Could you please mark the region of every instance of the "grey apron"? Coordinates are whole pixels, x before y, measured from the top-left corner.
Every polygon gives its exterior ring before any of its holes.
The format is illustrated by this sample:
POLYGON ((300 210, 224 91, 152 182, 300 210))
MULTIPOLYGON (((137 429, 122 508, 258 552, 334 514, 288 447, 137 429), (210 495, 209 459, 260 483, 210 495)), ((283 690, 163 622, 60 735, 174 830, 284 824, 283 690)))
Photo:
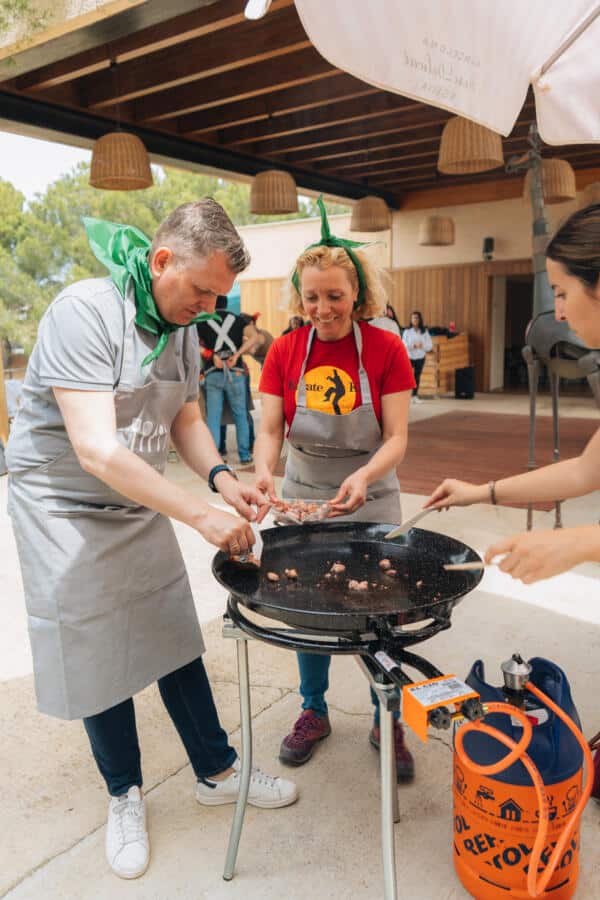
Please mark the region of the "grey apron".
MULTIPOLYGON (((360 385, 362 401, 361 405, 345 415, 333 415, 308 408, 305 374, 315 332, 313 327, 309 334, 306 354, 299 377, 296 409, 288 436, 289 447, 282 490, 283 498, 320 499, 331 499, 348 476, 367 463, 382 445, 382 432, 373 407, 369 380, 362 361, 362 335, 359 327, 354 321, 353 329, 358 355, 360 385)), ((336 521, 352 520, 396 523, 401 521, 400 487, 394 469, 381 479, 369 485, 366 503, 351 515, 336 518, 336 521)))
MULTIPOLYGON (((183 558, 169 519, 124 497, 82 469, 71 446, 51 462, 9 478, 9 508, 21 563, 39 711, 65 719, 84 718, 116 705, 163 676, 200 656, 204 648, 183 558)), ((124 305, 125 329, 121 362, 114 393, 119 441, 162 474, 166 464, 171 423, 186 400, 186 375, 182 352, 184 329, 174 332, 161 356, 142 371, 141 362, 148 352, 148 336, 136 329, 133 298, 129 293, 124 305)))

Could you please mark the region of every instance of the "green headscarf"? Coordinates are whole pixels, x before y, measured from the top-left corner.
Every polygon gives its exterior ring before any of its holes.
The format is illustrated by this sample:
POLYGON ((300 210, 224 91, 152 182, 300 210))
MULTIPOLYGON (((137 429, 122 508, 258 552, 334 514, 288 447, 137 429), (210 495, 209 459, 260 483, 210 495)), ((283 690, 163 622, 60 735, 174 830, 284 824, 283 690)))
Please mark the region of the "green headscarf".
MULTIPOLYGON (((348 239, 339 238, 331 234, 322 194, 317 201, 321 217, 321 237, 320 241, 307 246, 304 251, 321 246, 334 247, 340 247, 345 250, 356 270, 358 281, 358 295, 353 308, 357 309, 364 304, 366 297, 366 280, 363 268, 352 248, 367 246, 370 242, 359 242, 348 239)), ((295 269, 291 279, 296 291, 300 294, 300 283, 298 273, 295 269)))
MULTIPOLYGON (((152 279, 148 259, 151 242, 146 235, 134 226, 124 225, 89 217, 82 218, 90 246, 95 256, 108 270, 113 281, 123 298, 125 298, 129 279, 133 280, 135 295, 136 316, 135 321, 140 328, 159 337, 157 344, 148 356, 142 361, 142 366, 146 366, 160 355, 165 348, 170 334, 183 326, 172 323, 163 318, 157 307, 152 294, 152 279)), ((221 319, 216 313, 202 313, 190 321, 189 325, 212 319, 221 319)))

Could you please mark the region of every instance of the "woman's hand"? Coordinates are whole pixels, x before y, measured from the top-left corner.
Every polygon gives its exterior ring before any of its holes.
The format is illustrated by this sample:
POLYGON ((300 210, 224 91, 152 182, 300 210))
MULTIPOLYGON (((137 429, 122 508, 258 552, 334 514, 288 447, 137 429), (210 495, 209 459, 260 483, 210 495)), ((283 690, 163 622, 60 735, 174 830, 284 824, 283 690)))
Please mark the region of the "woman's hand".
POLYGON ((487 485, 478 485, 453 479, 445 479, 436 489, 424 504, 423 508, 440 509, 448 509, 453 506, 467 506, 476 503, 489 502, 489 489, 487 485))
POLYGON ((260 489, 237 480, 229 473, 224 471, 219 473, 215 478, 215 484, 224 500, 230 505, 234 507, 239 514, 249 521, 261 522, 269 511, 270 505, 268 498, 260 489), (258 512, 251 507, 255 506, 258 512))
POLYGON ((199 533, 209 542, 230 555, 241 555, 249 552, 255 541, 255 537, 251 527, 245 520, 209 505, 206 512, 196 518, 194 526, 199 533))
POLYGON ((336 516, 347 515, 354 512, 366 502, 368 485, 368 481, 366 475, 359 469, 344 480, 336 496, 329 503, 332 517, 336 516))
POLYGON ((584 561, 597 559, 600 548, 600 529, 597 525, 568 529, 535 531, 519 534, 498 542, 489 548, 485 555, 485 562, 490 564, 495 556, 506 554, 498 567, 525 584, 530 584, 556 575, 569 570, 584 561))
POLYGON ((213 358, 212 360, 213 364, 217 369, 221 369, 221 371, 224 367, 224 363, 222 359, 217 355, 213 353, 213 358))
POLYGON ((275 490, 274 477, 270 472, 266 471, 256 475, 254 486, 255 489, 266 497, 272 503, 278 500, 275 490))

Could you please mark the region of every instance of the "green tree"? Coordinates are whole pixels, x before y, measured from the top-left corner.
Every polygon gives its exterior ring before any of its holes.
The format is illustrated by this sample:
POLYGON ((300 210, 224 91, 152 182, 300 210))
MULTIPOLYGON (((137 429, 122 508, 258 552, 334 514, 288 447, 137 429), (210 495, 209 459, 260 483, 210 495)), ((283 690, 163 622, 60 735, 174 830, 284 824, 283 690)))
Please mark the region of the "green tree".
MULTIPOLYGON (((315 200, 300 197, 298 212, 287 216, 257 216, 249 213, 250 188, 247 184, 226 181, 217 177, 173 169, 155 171, 155 184, 150 188, 134 192, 100 191, 89 186, 89 164, 80 162, 72 171, 58 179, 26 206, 22 195, 6 182, 0 181, 0 334, 30 350, 35 338, 37 324, 47 305, 61 288, 77 280, 106 274, 90 250, 81 222, 82 216, 90 216, 132 224, 151 236, 165 216, 183 202, 209 196, 220 202, 236 225, 318 216, 315 200)), ((348 207, 338 204, 328 204, 329 213, 348 212, 348 207)))

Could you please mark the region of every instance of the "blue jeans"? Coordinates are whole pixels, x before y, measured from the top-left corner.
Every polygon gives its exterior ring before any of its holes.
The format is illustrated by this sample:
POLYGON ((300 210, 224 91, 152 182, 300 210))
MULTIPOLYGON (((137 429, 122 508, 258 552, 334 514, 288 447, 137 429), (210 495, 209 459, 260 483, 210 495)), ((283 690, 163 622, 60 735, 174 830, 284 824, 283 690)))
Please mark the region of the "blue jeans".
POLYGON ((250 435, 248 421, 248 408, 246 394, 246 380, 243 373, 230 370, 217 370, 207 373, 205 379, 207 424, 215 445, 219 448, 221 421, 224 401, 224 397, 227 396, 236 429, 239 456, 242 461, 248 460, 250 456, 250 435))
MULTIPOLYGON (((331 661, 331 656, 318 654, 304 653, 297 653, 300 675, 300 693, 303 699, 302 710, 311 709, 318 715, 323 716, 327 715, 328 711, 325 694, 329 686, 329 669, 331 661)), ((370 689, 371 699, 374 706, 374 716, 375 724, 379 726, 379 702, 373 690, 370 689)), ((394 713, 394 719, 399 719, 399 711, 394 713)))
MULTIPOLYGON (((197 778, 206 778, 224 771, 232 765, 237 755, 229 744, 226 732, 221 728, 211 689, 201 656, 190 663, 159 679, 158 685, 162 700, 181 738, 197 778)), ((83 720, 97 765, 106 783, 110 796, 121 796, 133 785, 142 786, 141 762, 133 700, 129 699, 116 706, 83 720)))

